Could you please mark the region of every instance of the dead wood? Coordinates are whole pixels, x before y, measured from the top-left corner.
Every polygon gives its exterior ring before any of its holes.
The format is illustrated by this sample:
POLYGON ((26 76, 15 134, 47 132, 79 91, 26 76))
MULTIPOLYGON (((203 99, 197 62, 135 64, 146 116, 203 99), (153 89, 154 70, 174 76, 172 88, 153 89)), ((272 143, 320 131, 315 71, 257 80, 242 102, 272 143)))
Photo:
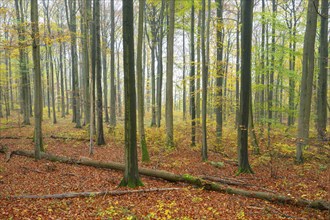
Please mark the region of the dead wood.
MULTIPOLYGON (((145 168, 139 168, 139 173, 143 175, 159 178, 169 181, 174 182, 182 182, 202 188, 208 190, 231 194, 234 194, 252 198, 256 198, 266 200, 275 203, 280 203, 303 207, 308 207, 316 209, 325 210, 330 210, 330 202, 322 200, 309 200, 301 198, 296 198, 278 194, 258 191, 247 190, 236 188, 230 187, 196 177, 186 174, 180 175, 161 170, 156 170, 145 168)), ((61 156, 54 155, 46 153, 42 153, 41 156, 44 159, 49 160, 55 162, 59 162, 71 164, 77 164, 99 168, 111 169, 124 171, 125 167, 124 164, 113 162, 103 162, 85 159, 79 160, 61 156)), ((30 157, 34 158, 34 151, 17 150, 12 152, 12 154, 30 157)))
POLYGON ((251 184, 248 184, 242 181, 238 181, 230 179, 217 177, 210 176, 206 176, 204 175, 199 177, 202 178, 202 179, 211 181, 220 183, 229 185, 242 186, 251 186, 251 184))
POLYGON ((59 136, 54 135, 50 135, 49 138, 56 139, 69 140, 84 141, 90 141, 90 139, 84 138, 71 137, 59 136))
POLYGON ((183 188, 150 188, 150 189, 130 190, 119 190, 109 191, 89 192, 73 192, 60 194, 40 195, 27 195, 13 196, 9 198, 20 199, 63 199, 68 198, 85 197, 106 196, 115 196, 127 194, 138 193, 158 192, 169 191, 177 190, 181 190, 183 188))

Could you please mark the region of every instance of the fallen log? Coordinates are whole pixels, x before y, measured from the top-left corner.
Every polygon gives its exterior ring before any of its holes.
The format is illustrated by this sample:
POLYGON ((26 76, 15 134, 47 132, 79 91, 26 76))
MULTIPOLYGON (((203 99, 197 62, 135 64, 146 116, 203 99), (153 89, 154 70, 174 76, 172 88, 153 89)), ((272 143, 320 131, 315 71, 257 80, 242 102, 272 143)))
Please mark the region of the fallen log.
POLYGON ((183 188, 151 188, 149 189, 129 190, 124 190, 126 191, 120 190, 109 191, 89 192, 75 192, 59 194, 39 195, 27 195, 13 196, 9 198, 18 199, 63 199, 68 198, 85 197, 106 196, 114 196, 127 194, 138 193, 158 192, 169 191, 177 190, 181 190, 183 188))
MULTIPOLYGON (((308 207, 321 210, 330 210, 330 202, 322 200, 310 200, 299 198, 297 198, 266 192, 245 190, 226 186, 186 174, 180 175, 161 170, 156 170, 145 168, 139 168, 139 173, 143 175, 159 178, 169 181, 174 182, 181 182, 196 186, 208 190, 231 194, 234 194, 252 198, 256 198, 266 200, 275 203, 281 203, 288 204, 296 206, 304 207, 308 207)), ((124 164, 113 162, 103 162, 86 159, 74 159, 66 157, 54 155, 46 153, 41 153, 41 158, 55 162, 60 162, 70 164, 76 164, 101 168, 111 169, 124 171, 125 167, 124 164)), ((17 150, 12 152, 12 155, 17 155, 30 157, 34 158, 34 151, 17 150)))

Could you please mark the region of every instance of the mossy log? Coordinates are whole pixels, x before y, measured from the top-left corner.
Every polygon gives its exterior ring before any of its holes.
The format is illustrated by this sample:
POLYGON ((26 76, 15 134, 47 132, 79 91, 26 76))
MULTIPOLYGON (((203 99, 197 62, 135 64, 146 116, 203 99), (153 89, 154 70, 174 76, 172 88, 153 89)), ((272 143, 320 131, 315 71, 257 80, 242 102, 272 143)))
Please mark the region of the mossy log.
MULTIPOLYGON (((300 198, 296 198, 273 193, 257 191, 246 190, 237 188, 230 187, 209 181, 187 174, 180 175, 161 170, 157 170, 146 168, 139 168, 139 173, 146 176, 154 177, 162 179, 173 182, 182 182, 208 190, 231 194, 239 195, 252 198, 256 198, 266 200, 275 203, 280 203, 303 207, 308 207, 321 210, 330 210, 330 202, 322 200, 309 200, 300 198)), ((101 168, 119 170, 124 171, 125 167, 124 164, 113 162, 102 162, 89 159, 88 158, 74 159, 66 157, 54 155, 47 153, 41 153, 41 158, 44 159, 55 162, 60 162, 70 164, 76 164, 101 168)), ((34 158, 34 151, 16 150, 17 151, 12 151, 11 155, 16 155, 25 156, 29 157, 34 158)), ((1 154, 6 152, 0 147, 1 154)))

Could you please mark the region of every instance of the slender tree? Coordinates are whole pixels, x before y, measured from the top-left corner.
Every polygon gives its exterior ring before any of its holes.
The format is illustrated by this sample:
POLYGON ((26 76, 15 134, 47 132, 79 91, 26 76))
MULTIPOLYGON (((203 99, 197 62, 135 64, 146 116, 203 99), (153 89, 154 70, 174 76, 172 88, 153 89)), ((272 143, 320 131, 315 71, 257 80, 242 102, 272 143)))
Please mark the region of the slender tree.
POLYGON ((76 1, 69 1, 65 0, 66 10, 67 19, 69 28, 70 29, 71 45, 71 62, 72 78, 71 76, 72 82, 72 102, 73 120, 76 124, 76 128, 81 128, 80 115, 80 101, 79 94, 78 73, 78 65, 77 44, 77 38, 76 33, 77 29, 76 20, 76 1))
MULTIPOLYGON (((22 4, 22 0, 15 0, 15 5, 16 13, 18 24, 18 29, 17 27, 18 32, 19 42, 19 66, 21 78, 21 95, 23 118, 23 124, 30 124, 30 112, 28 100, 29 100, 28 93, 28 77, 29 71, 27 65, 27 60, 28 56, 25 43, 26 39, 25 35, 24 18, 22 4)), ((8 65, 5 66, 8 67, 8 65)))
POLYGON ((35 160, 39 160, 41 157, 40 153, 45 150, 43 149, 42 134, 42 83, 41 79, 40 56, 40 52, 39 33, 38 10, 38 0, 31 0, 31 24, 32 32, 31 34, 33 42, 32 43, 32 49, 34 65, 34 105, 35 127, 34 141, 35 143, 35 160))
POLYGON ((102 71, 101 68, 101 55, 100 34, 100 0, 94 0, 93 10, 94 22, 94 36, 93 41, 97 42, 96 43, 95 63, 96 83, 97 94, 96 103, 97 125, 97 145, 101 145, 105 144, 103 125, 102 93, 101 76, 102 71))
POLYGON ((313 82, 314 70, 314 56, 315 42, 317 23, 317 13, 319 1, 317 0, 308 0, 308 7, 306 29, 304 39, 303 59, 302 72, 301 86, 300 93, 300 103, 299 107, 298 128, 297 138, 296 153, 296 163, 303 163, 303 148, 307 143, 309 135, 310 114, 311 110, 311 103, 313 82))
POLYGON ((195 47, 194 49, 195 45, 194 43, 195 39, 194 37, 195 31, 194 25, 195 27, 194 21, 195 17, 194 0, 191 0, 192 5, 191 8, 191 15, 190 36, 190 104, 191 124, 191 145, 195 147, 196 127, 196 114, 195 107, 196 109, 195 100, 195 47))
POLYGON ((216 87, 217 95, 216 104, 216 129, 218 144, 221 144, 222 134, 223 121, 222 114, 222 110, 223 104, 222 106, 223 81, 223 0, 217 0, 217 68, 216 87))
POLYGON ((207 120, 207 92, 208 72, 208 67, 206 61, 206 54, 205 49, 206 51, 205 38, 205 4, 205 0, 202 0, 202 14, 201 35, 201 39, 202 59, 202 110, 202 158, 204 162, 208 159, 207 150, 207 128, 206 124, 207 120))
POLYGON ((250 105, 249 107, 251 88, 251 58, 252 36, 253 12, 253 1, 247 0, 242 0, 242 16, 241 39, 241 83, 240 106, 240 121, 238 130, 239 146, 238 158, 239 166, 239 173, 251 173, 253 172, 249 164, 248 155, 248 133, 249 111, 250 105))
POLYGON ((320 32, 319 65, 318 85, 317 96, 317 124, 318 138, 322 140, 326 138, 327 114, 327 88, 328 55, 328 20, 329 14, 328 12, 329 4, 328 0, 322 0, 321 11, 321 28, 320 32))
POLYGON ((142 74, 143 70, 142 65, 142 51, 143 37, 144 33, 143 31, 143 27, 145 0, 139 0, 139 11, 138 32, 137 53, 137 62, 136 66, 137 74, 137 83, 138 111, 138 124, 139 126, 140 144, 142 152, 142 162, 146 162, 150 160, 146 142, 144 124, 144 101, 143 88, 143 78, 142 74))
POLYGON ((174 52, 173 54, 174 40, 174 29, 175 1, 173 0, 168 1, 169 7, 168 11, 169 15, 169 23, 167 41, 167 70, 166 91, 166 123, 167 145, 171 147, 175 146, 174 145, 173 134, 173 58, 174 52))
POLYGON ((135 84, 134 61, 134 35, 133 18, 134 14, 133 9, 133 0, 122 0, 123 8, 123 44, 124 54, 123 58, 124 66, 124 75, 125 109, 125 172, 124 177, 120 184, 122 186, 136 187, 143 185, 139 178, 138 167, 137 151, 136 136, 136 99, 135 84))
POLYGON ((114 45, 115 41, 115 25, 114 12, 114 0, 111 0, 111 19, 110 17, 111 23, 111 31, 110 54, 111 58, 110 67, 110 112, 110 126, 115 127, 116 125, 116 96, 115 89, 116 91, 115 84, 115 49, 114 45))

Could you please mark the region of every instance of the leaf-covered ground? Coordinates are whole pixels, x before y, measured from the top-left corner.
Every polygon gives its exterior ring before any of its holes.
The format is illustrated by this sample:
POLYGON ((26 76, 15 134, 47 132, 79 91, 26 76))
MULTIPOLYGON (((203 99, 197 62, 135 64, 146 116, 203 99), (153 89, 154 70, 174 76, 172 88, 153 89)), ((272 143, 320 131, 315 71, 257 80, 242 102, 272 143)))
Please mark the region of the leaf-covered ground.
MULTIPOLYGON (((184 184, 172 183, 158 179, 142 176, 142 180, 146 188, 180 187, 182 190, 158 192, 136 193, 118 196, 107 196, 67 199, 10 199, 9 196, 33 194, 38 195, 54 194, 59 193, 116 190, 123 175, 122 172, 68 164, 54 163, 44 160, 37 162, 30 158, 14 156, 6 164, 4 155, 0 153, 0 219, 293 219, 330 219, 329 211, 320 211, 306 207, 296 207, 284 204, 275 204, 262 200, 208 191, 192 187, 184 184)), ((151 163, 139 163, 140 166, 156 169, 166 170, 178 174, 190 174, 198 176, 205 176, 219 177, 245 184, 242 189, 271 192, 298 198, 330 200, 330 193, 329 143, 313 141, 305 151, 306 162, 302 165, 295 165, 293 160, 295 145, 294 130, 278 127, 272 132, 271 150, 265 148, 267 140, 260 135, 258 130, 261 150, 261 155, 250 154, 250 161, 255 174, 242 175, 236 176, 237 168, 236 157, 236 135, 235 128, 225 129, 223 143, 216 153, 215 138, 215 131, 210 128, 208 141, 209 145, 209 162, 201 162, 200 146, 190 147, 190 130, 187 123, 178 123, 175 128, 176 149, 166 149, 165 144, 165 133, 164 128, 146 128, 147 140, 151 159, 151 163)), ((80 140, 88 137, 87 129, 76 129, 69 119, 59 119, 58 124, 52 126, 49 120, 45 119, 44 124, 44 144, 47 152, 74 158, 88 157, 88 140, 80 140)), ((11 119, 7 121, 2 120, 0 124, 0 147, 5 146, 12 150, 22 149, 33 150, 33 126, 18 127, 17 119, 11 119)), ((124 142, 123 129, 120 124, 114 132, 106 132, 106 145, 95 148, 94 160, 124 162, 124 142)), ((131 190, 123 188, 119 190, 131 190)))

